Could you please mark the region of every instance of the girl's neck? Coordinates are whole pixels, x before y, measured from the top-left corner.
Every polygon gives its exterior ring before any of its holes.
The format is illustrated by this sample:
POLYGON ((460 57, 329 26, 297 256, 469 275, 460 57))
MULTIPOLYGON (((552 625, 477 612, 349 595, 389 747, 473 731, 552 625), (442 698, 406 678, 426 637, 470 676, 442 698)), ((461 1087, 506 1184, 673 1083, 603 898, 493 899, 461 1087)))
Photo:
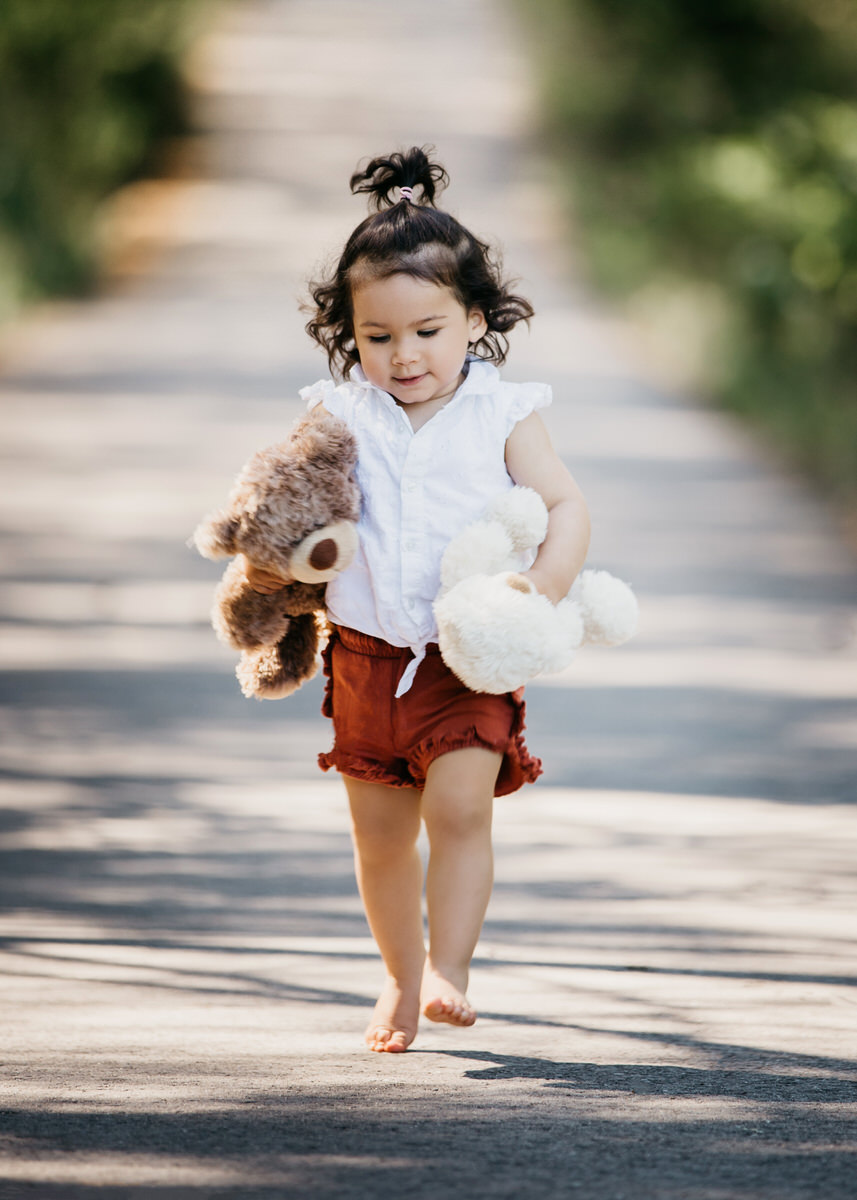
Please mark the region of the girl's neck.
POLYGON ((462 371, 457 380, 454 387, 447 393, 423 402, 409 403, 400 401, 394 395, 391 399, 404 411, 414 432, 418 431, 451 401, 457 393, 466 378, 466 371, 462 371))

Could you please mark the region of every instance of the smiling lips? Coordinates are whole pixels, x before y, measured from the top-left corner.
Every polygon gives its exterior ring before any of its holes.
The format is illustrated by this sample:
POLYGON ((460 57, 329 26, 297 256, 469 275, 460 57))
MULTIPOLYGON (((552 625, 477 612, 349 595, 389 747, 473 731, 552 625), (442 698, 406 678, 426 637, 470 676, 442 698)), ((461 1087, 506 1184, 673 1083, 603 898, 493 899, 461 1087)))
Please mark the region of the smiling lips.
POLYGON ((406 385, 412 385, 420 382, 425 377, 425 373, 422 374, 408 377, 396 377, 394 381, 398 384, 406 385))

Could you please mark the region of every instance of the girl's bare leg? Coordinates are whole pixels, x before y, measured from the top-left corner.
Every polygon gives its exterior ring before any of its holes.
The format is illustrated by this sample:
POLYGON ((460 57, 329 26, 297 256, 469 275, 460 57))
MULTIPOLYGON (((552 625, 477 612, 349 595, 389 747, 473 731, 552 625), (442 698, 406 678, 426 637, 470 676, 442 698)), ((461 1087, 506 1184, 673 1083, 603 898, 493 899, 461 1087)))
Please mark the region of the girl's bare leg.
POLYGON ((421 994, 422 1012, 431 1020, 464 1026, 474 1024, 476 1013, 466 996, 470 962, 479 937, 493 884, 493 855, 491 837, 494 787, 502 760, 500 755, 484 748, 474 747, 450 752, 435 760, 428 770, 422 800, 422 812, 431 847, 426 882, 429 933, 429 953, 425 965, 421 994))
POLYGON ((351 808, 357 881, 370 927, 387 970, 387 979, 365 1036, 370 1049, 380 1052, 403 1052, 416 1036, 419 1017, 420 989, 426 953, 421 912, 422 866, 416 845, 420 829, 420 793, 413 789, 398 789, 344 777, 351 808))

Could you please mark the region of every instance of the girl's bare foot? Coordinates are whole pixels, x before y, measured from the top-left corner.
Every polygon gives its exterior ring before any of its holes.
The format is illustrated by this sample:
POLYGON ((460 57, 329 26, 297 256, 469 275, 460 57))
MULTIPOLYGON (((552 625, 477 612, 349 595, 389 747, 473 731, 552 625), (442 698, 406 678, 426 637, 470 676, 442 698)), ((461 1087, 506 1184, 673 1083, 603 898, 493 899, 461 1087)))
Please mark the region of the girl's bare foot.
MULTIPOLYGON (((443 974, 426 965, 421 990, 422 1014, 432 1021, 465 1027, 475 1024, 477 1015, 463 990, 443 974)), ((461 981, 466 987, 466 979, 461 981)))
POLYGON ((366 1031, 365 1038, 370 1050, 383 1053, 400 1053, 405 1051, 415 1038, 419 1019, 419 1000, 417 995, 406 994, 393 978, 388 978, 374 1009, 373 1017, 366 1031))

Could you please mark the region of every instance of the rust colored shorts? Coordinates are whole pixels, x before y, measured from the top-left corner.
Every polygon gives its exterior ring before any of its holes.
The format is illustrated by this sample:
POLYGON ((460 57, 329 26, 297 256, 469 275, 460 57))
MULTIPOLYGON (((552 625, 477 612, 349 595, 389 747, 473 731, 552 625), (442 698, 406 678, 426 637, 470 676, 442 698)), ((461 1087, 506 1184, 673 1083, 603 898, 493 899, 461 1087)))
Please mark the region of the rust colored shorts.
POLYGON ((334 719, 334 749, 318 757, 323 771, 333 767, 346 776, 395 787, 423 789, 429 765, 439 756, 457 749, 479 746, 504 755, 495 788, 496 797, 511 793, 541 775, 541 762, 528 754, 523 737, 525 709, 522 690, 500 696, 472 692, 445 666, 436 644, 430 644, 409 691, 396 700, 395 690, 412 657, 412 651, 345 627, 334 627, 323 657, 327 685, 321 713, 334 719))

